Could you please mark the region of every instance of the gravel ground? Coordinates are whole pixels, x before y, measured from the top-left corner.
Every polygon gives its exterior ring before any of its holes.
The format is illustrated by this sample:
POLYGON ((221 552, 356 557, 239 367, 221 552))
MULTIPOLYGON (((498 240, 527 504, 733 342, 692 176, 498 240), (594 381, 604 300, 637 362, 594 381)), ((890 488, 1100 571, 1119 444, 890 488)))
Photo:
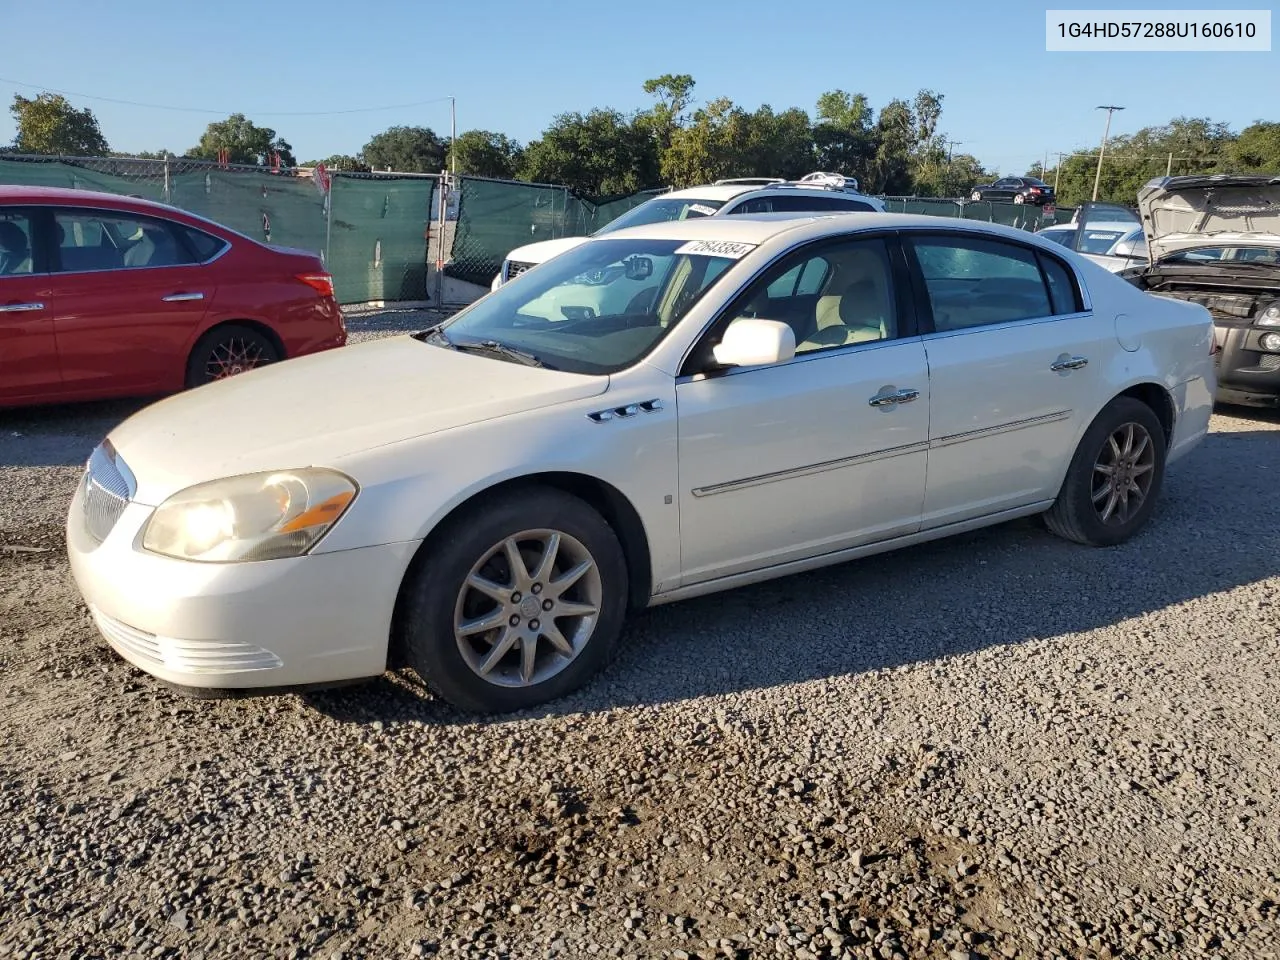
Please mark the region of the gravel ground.
MULTIPOLYGON (((0 508, 0 724, 0 957, 784 957, 811 958, 1280 957, 1280 698, 1275 694, 1280 648, 1280 415, 1224 409, 1205 445, 1171 471, 1158 516, 1134 542, 1108 551, 1074 547, 1025 522, 647 613, 629 627, 619 661, 585 691, 539 712, 488 723, 454 714, 404 675, 317 695, 206 701, 175 695, 109 652, 78 605, 60 549, 60 527, 84 456, 136 403, 0 414, 0 475, 8 494, 0 508)), ((354 338, 422 327, 421 313, 353 320, 354 338)))

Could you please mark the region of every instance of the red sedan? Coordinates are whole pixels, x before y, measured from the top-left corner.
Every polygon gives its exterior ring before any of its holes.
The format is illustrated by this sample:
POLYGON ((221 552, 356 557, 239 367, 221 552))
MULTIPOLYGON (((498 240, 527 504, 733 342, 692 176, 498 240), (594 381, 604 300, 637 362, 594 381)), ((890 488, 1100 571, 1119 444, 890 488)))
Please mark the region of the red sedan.
POLYGON ((273 362, 340 346, 346 343, 346 329, 330 276, 318 255, 266 245, 212 222, 160 203, 80 190, 0 186, 0 407, 172 393, 273 362))

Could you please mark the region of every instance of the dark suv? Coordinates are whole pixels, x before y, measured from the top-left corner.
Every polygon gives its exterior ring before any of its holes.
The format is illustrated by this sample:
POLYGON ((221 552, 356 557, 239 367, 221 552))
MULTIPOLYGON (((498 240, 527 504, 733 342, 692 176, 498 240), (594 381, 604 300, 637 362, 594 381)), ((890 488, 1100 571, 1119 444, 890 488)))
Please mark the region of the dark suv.
POLYGON ((976 186, 971 190, 970 197, 971 201, 998 201, 1011 202, 1019 204, 1052 205, 1055 199, 1054 188, 1039 179, 1031 177, 1004 177, 990 184, 976 186))

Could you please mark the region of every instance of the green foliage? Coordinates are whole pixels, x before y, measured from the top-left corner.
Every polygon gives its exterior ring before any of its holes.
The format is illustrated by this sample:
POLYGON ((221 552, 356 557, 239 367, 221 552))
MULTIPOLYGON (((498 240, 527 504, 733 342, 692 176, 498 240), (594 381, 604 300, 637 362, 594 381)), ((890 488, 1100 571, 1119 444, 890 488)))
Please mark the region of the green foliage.
POLYGON ((17 152, 24 153, 70 156, 106 156, 111 152, 91 109, 75 109, 61 94, 41 93, 33 98, 26 98, 15 93, 10 110, 16 121, 18 133, 14 145, 17 152))
POLYGON ((321 161, 312 161, 301 166, 314 167, 319 163, 323 163, 326 169, 331 172, 369 172, 370 167, 358 157, 342 154, 334 154, 321 161))
POLYGON ((450 145, 448 159, 449 168, 453 170, 455 161, 457 174, 500 179, 509 179, 515 177, 522 163, 523 149, 517 142, 500 133, 481 130, 470 130, 459 135, 455 143, 450 145))
POLYGON ((271 153, 278 153, 283 167, 297 166, 290 143, 277 136, 275 129, 256 126, 240 112, 222 121, 210 123, 201 137, 198 144, 187 152, 186 156, 193 159, 217 160, 220 149, 228 151, 228 163, 267 166, 271 164, 271 153))
POLYGON ((445 167, 446 143, 429 128, 413 126, 394 126, 370 138, 361 153, 361 160, 375 171, 390 171, 406 173, 438 173, 445 167))
POLYGON ((540 138, 528 144, 524 151, 520 177, 527 180, 567 185, 576 191, 590 197, 601 197, 631 193, 654 185, 658 180, 658 162, 656 149, 648 124, 639 117, 627 117, 615 110, 595 109, 586 114, 570 113, 558 115, 540 138))
POLYGON ((1238 172, 1254 172, 1280 174, 1280 123, 1257 121, 1240 132, 1227 151, 1233 167, 1238 172))

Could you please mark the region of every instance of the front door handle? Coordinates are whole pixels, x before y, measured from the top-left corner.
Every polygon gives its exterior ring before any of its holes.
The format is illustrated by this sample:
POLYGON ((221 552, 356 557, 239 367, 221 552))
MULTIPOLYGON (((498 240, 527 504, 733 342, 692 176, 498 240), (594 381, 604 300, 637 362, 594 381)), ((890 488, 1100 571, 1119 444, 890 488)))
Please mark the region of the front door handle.
POLYGON ((916 400, 920 395, 919 391, 911 388, 905 388, 891 392, 881 392, 869 399, 869 405, 878 407, 906 403, 916 400))
POLYGON ((1082 368, 1087 365, 1088 361, 1086 357, 1079 356, 1065 357, 1065 356, 1052 363, 1050 369, 1053 371, 1058 372, 1082 368))
POLYGON ((162 297, 162 302, 177 302, 198 301, 203 300, 204 296, 202 292, 194 292, 188 293, 185 292, 181 293, 175 293, 162 297))
POLYGON ((4 305, 0 305, 0 312, 26 312, 44 310, 44 304, 40 302, 30 302, 28 303, 17 303, 4 305))

